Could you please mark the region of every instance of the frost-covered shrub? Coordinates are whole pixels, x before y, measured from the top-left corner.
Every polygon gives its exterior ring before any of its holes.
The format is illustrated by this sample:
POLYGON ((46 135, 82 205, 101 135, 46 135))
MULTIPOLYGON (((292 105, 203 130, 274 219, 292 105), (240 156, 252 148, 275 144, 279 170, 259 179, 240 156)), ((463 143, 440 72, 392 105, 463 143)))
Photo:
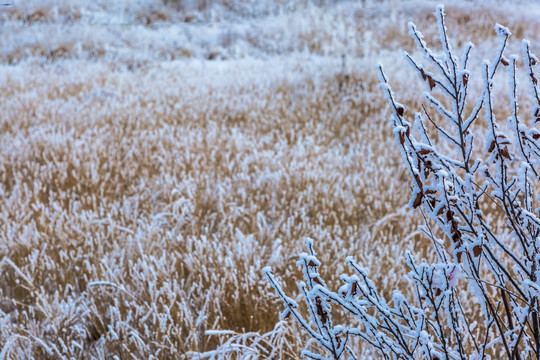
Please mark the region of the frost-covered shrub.
POLYGON ((440 5, 435 12, 442 52, 436 53, 429 48, 414 24, 409 23, 409 33, 423 55, 425 64, 405 52, 405 58, 426 85, 421 111, 411 115, 395 98, 381 64, 378 69, 382 89, 392 109, 391 121, 403 161, 412 179, 412 195, 409 206, 423 213, 426 224, 420 228, 432 244, 432 259, 419 261, 409 252, 405 257, 410 270, 408 276, 411 286, 406 292, 394 291, 391 301, 384 298, 363 268, 350 257, 345 260, 353 274, 340 276, 343 286, 337 291, 330 290, 319 274, 320 261, 316 257, 311 239, 306 242, 308 252, 301 254, 298 263, 303 269, 304 281, 299 283, 301 297, 306 304, 309 317, 305 317, 298 301, 287 296, 267 267, 264 272, 286 307, 283 317, 294 317, 322 350, 320 354, 305 350, 303 355, 315 359, 339 359, 350 356, 356 360, 354 339, 365 340, 382 358, 407 359, 419 358, 438 359, 538 358, 540 354, 539 298, 540 294, 540 219, 535 190, 538 185, 540 166, 540 132, 534 127, 540 119, 540 96, 534 68, 539 60, 531 53, 528 41, 522 43, 523 61, 531 99, 530 126, 521 120, 518 103, 517 70, 518 56, 505 57, 504 53, 510 34, 508 29, 500 25, 494 26, 500 42, 492 61, 484 61, 478 71, 482 80, 481 93, 474 99, 472 85, 473 74, 467 69, 473 44, 467 43, 459 56, 450 45, 445 24, 444 8, 440 5), (509 102, 495 102, 493 80, 498 71, 506 71, 509 87, 509 102), (332 307, 339 309, 340 325, 334 323, 332 307), (496 115, 507 117, 505 123, 497 121, 496 115))

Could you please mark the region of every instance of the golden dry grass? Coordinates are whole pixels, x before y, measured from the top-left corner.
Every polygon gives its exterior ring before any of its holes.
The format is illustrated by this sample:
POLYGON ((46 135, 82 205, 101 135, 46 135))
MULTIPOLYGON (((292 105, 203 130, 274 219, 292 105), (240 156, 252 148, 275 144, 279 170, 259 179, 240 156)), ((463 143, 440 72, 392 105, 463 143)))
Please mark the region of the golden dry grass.
MULTIPOLYGON (((255 24, 259 32, 229 33, 215 57, 229 60, 209 62, 211 49, 161 48, 147 58, 124 58, 100 40, 35 43, 29 47, 11 43, 2 47, 0 77, 0 345, 5 358, 143 359, 195 358, 229 340, 230 351, 219 356, 235 358, 254 353, 261 357, 297 358, 305 340, 294 324, 282 324, 272 334, 281 306, 260 272, 268 264, 293 293, 299 275, 293 255, 302 250, 303 236, 313 237, 326 276, 334 286, 349 254, 366 266, 387 295, 394 287, 405 287, 403 253, 407 247, 428 257, 426 240, 414 233, 420 219, 405 208, 409 195, 409 179, 402 168, 388 120, 387 104, 379 92, 373 66, 378 57, 385 61, 402 102, 414 106, 420 86, 404 68, 398 49, 413 49, 404 29, 406 20, 416 21, 428 39, 434 36, 431 2, 414 9, 406 4, 395 7, 395 23, 389 22, 387 10, 396 4, 384 1, 350 12, 348 5, 320 7, 305 4, 290 15, 289 21, 308 8, 306 26, 288 29, 294 35, 280 40, 282 28, 255 24), (252 59, 245 55, 235 58, 231 49, 241 41, 270 56, 252 59), (332 32, 339 25, 354 41, 348 43, 332 32), (231 333, 208 332, 229 329, 231 333)), ((494 18, 513 29, 513 21, 523 34, 537 30, 502 11, 448 7, 449 27, 456 28, 457 39, 494 39, 483 34, 490 32, 494 18)), ((77 23, 82 16, 78 5, 53 12, 46 8, 12 10, 2 21, 22 33, 32 26, 41 29, 61 21, 77 23)), ((168 9, 151 8, 134 11, 134 19, 144 27, 186 16, 168 9)), ((129 49, 132 40, 120 30, 129 49)))

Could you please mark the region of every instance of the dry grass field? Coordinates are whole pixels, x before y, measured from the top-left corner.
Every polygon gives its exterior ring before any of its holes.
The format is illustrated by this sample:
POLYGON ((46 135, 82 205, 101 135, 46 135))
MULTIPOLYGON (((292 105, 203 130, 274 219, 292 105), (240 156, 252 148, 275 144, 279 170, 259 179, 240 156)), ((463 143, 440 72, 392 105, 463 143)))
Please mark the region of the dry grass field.
MULTIPOLYGON (((337 285, 347 255, 353 255, 389 293, 396 287, 406 289, 406 267, 401 255, 408 249, 427 257, 427 241, 416 231, 422 216, 407 209, 410 187, 388 120, 389 110, 379 88, 374 64, 381 60, 401 101, 414 108, 421 88, 403 60, 401 50, 415 51, 405 25, 412 20, 430 41, 437 37, 432 15, 434 1, 168 1, 18 1, 0 11, 0 359, 197 359, 208 358, 297 359, 307 340, 292 321, 278 322, 282 306, 260 270, 269 264, 291 294, 299 277, 295 254, 303 249, 303 237, 313 237, 326 278, 337 285)), ((514 32, 513 51, 524 36, 538 45, 540 7, 528 3, 448 2, 448 27, 454 39, 476 42, 474 61, 478 63, 495 41, 494 24, 499 21, 514 32)))

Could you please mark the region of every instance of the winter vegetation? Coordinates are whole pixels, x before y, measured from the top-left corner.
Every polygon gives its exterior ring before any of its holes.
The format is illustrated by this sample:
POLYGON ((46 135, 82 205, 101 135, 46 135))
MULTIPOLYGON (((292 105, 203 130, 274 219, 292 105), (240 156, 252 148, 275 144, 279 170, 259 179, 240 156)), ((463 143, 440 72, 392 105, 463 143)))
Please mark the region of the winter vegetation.
POLYGON ((7 0, 0 10, 0 359, 296 359, 303 355, 313 358, 535 358, 539 350, 537 262, 538 216, 535 193, 538 183, 536 61, 540 6, 532 2, 455 1, 445 4, 446 19, 433 1, 241 0, 141 0, 137 1, 7 0))
MULTIPOLYGON (((531 53, 529 40, 522 41, 523 62, 532 100, 531 110, 526 114, 531 126, 527 126, 520 118, 518 94, 517 54, 507 58, 504 54, 511 32, 501 24, 494 27, 500 41, 493 61, 483 61, 480 68, 483 88, 471 106, 469 84, 472 72, 468 69, 473 43, 465 43, 461 57, 456 56, 449 39, 443 4, 435 12, 442 51, 438 54, 432 51, 415 25, 409 22, 409 32, 430 68, 423 65, 406 52, 405 57, 426 87, 421 110, 407 122, 406 107, 397 101, 381 64, 377 65, 382 89, 392 110, 391 120, 403 162, 412 180, 412 195, 409 206, 422 212, 426 222, 419 228, 432 243, 432 260, 418 260, 409 252, 405 255, 412 289, 412 301, 400 289, 393 292, 390 305, 371 280, 367 271, 351 257, 345 259, 354 276, 340 275, 344 285, 336 292, 329 290, 318 271, 321 263, 316 256, 311 238, 306 241, 307 253, 301 253, 298 263, 303 269, 304 282, 299 283, 309 316, 309 322, 304 319, 296 301, 286 295, 267 267, 263 270, 285 304, 284 318, 292 315, 311 337, 336 360, 348 355, 357 358, 349 341, 351 337, 357 337, 369 344, 385 359, 461 359, 465 358, 482 359, 498 358, 519 359, 540 358, 540 329, 538 320, 540 223, 537 190, 540 159, 540 133, 535 126, 540 120, 540 99, 535 67, 539 59, 531 53), (494 98, 494 79, 497 69, 507 67, 509 100, 507 114, 501 110, 506 107, 494 98), (332 321, 332 305, 337 305, 357 321, 335 326, 332 321), (508 120, 503 126, 497 119, 499 115, 506 115, 508 120), (485 122, 481 123, 481 112, 485 113, 485 122)), ((302 355, 314 359, 326 358, 305 349, 302 355)))

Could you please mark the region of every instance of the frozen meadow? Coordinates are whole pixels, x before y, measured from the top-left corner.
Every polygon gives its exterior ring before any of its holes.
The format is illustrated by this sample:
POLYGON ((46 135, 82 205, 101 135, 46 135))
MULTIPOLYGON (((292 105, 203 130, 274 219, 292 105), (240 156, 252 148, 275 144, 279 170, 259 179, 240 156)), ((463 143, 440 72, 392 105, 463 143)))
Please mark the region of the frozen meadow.
MULTIPOLYGON (((389 121, 391 111, 379 85, 375 63, 382 62, 401 101, 414 108, 423 89, 403 58, 402 50, 421 58, 407 32, 407 21, 415 22, 430 43, 439 39, 433 15, 436 3, 431 1, 229 0, 52 1, 12 0, 0 7, 0 359, 296 359, 303 349, 315 346, 293 320, 279 320, 283 306, 261 270, 268 265, 289 294, 299 294, 295 282, 302 274, 295 255, 303 250, 305 237, 313 238, 330 288, 340 287, 338 275, 346 271, 343 259, 352 254, 390 299, 395 287, 407 293, 405 250, 429 258, 429 241, 417 230, 423 216, 407 208, 412 187, 389 121)), ((498 22, 512 30, 509 51, 519 52, 521 38, 530 39, 533 52, 539 53, 540 6, 533 2, 449 1, 446 5, 447 25, 457 48, 472 40, 476 46, 470 62, 477 65, 498 42, 493 27, 498 22)), ((371 349, 360 342, 353 345, 369 359, 371 349)), ((482 84, 479 76, 470 87, 479 93, 482 84)), ((504 87, 493 96, 508 99, 504 87)))

